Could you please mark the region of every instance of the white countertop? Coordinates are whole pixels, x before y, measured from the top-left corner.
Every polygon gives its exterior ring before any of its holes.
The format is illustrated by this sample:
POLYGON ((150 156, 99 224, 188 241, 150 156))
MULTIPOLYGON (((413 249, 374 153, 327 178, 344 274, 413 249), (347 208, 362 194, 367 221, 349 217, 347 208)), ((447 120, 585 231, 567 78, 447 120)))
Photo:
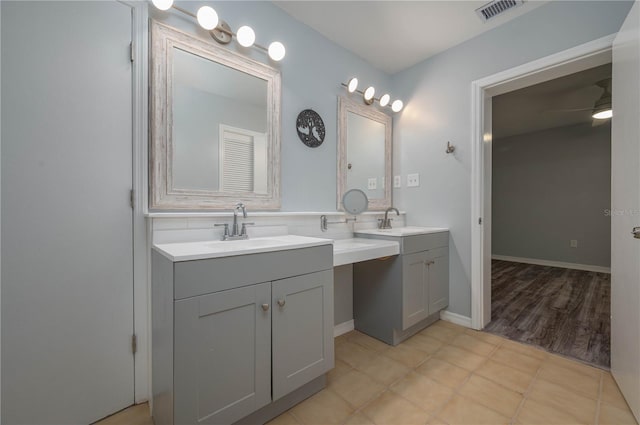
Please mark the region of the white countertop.
POLYGON ((337 266, 383 257, 394 255, 398 255, 400 251, 399 243, 394 241, 359 238, 353 238, 349 239, 339 239, 334 241, 334 267, 337 266))
POLYGON ((173 262, 218 258, 225 257, 268 252, 311 247, 329 244, 333 244, 333 240, 292 235, 277 236, 265 237, 234 241, 206 241, 179 243, 155 244, 154 249, 173 262))
POLYGON ((396 228, 388 229, 373 229, 359 230, 355 231, 355 234, 365 234, 383 236, 392 236, 397 237, 444 232, 446 232, 450 229, 445 228, 433 227, 421 227, 409 226, 407 227, 396 228))

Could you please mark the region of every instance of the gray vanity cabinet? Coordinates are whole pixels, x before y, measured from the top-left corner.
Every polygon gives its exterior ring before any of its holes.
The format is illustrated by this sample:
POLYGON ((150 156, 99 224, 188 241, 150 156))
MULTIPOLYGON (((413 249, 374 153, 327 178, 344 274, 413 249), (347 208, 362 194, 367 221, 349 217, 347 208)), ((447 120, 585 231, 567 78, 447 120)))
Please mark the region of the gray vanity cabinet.
POLYGON ((273 394, 273 401, 277 400, 332 368, 334 363, 333 336, 333 271, 324 271, 272 282, 272 306, 273 394))
POLYGON ((354 321, 356 329, 390 344, 395 345, 427 326, 439 318, 439 312, 448 306, 449 298, 449 278, 448 231, 434 233, 399 237, 358 234, 359 237, 377 238, 398 241, 400 245, 400 256, 368 261, 354 264, 354 321))
POLYGON ((200 260, 173 262, 156 251, 152 251, 152 337, 153 417, 155 425, 230 424, 240 421, 247 423, 263 423, 325 387, 324 374, 334 367, 333 332, 333 250, 331 244, 312 247, 200 260))
POLYGON ((405 330, 445 308, 448 304, 449 287, 448 282, 448 248, 439 248, 402 256, 402 329, 405 330))
POLYGON ((271 325, 271 309, 262 309, 263 305, 269 306, 271 299, 271 283, 264 283, 181 300, 175 302, 175 337, 174 384, 176 389, 174 419, 176 424, 210 423, 214 424, 231 423, 270 403, 271 325))

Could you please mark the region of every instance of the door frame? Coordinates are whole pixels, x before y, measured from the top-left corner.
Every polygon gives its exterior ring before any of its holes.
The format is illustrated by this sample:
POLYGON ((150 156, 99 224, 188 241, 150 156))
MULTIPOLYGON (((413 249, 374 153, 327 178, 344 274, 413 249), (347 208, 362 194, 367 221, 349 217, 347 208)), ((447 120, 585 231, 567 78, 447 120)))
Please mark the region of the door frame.
POLYGON ((134 356, 134 403, 138 404, 150 400, 151 376, 151 347, 150 292, 150 252, 151 246, 149 226, 146 219, 148 211, 146 200, 148 188, 148 67, 148 24, 149 18, 148 3, 134 0, 117 0, 121 3, 131 8, 132 18, 132 107, 133 114, 132 137, 132 150, 133 156, 132 171, 133 207, 132 211, 133 247, 133 285, 132 292, 134 309, 133 316, 133 332, 137 338, 137 351, 134 356))
POLYGON ((491 98, 495 96, 611 62, 611 52, 615 34, 606 36, 501 72, 471 82, 471 132, 472 140, 471 185, 471 325, 473 329, 482 330, 491 320, 491 160, 492 141, 491 120, 491 98))

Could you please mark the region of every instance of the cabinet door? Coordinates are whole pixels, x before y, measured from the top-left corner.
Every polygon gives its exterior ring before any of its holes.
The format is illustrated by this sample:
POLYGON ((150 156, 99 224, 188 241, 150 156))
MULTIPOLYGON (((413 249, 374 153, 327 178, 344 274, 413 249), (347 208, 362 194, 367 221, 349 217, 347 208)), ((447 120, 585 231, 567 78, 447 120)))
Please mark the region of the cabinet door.
POLYGON ((429 315, 441 310, 448 306, 449 298, 449 267, 448 248, 441 248, 427 251, 428 279, 429 306, 428 311, 429 315))
POLYGON ((333 332, 333 270, 319 272, 272 282, 272 295, 273 311, 272 315, 273 385, 273 401, 278 399, 328 371, 334 366, 333 332))
POLYGON ((271 312, 271 297, 270 282, 210 294, 174 302, 175 314, 174 407, 174 424, 222 424, 233 423, 270 402, 270 390, 271 336, 270 332, 271 312))
POLYGON ((426 261, 426 252, 421 252, 403 256, 403 271, 402 273, 403 279, 402 283, 403 297, 403 324, 402 328, 405 330, 411 326, 428 317, 429 313, 428 308, 429 302, 428 297, 429 297, 427 281, 428 275, 426 261))

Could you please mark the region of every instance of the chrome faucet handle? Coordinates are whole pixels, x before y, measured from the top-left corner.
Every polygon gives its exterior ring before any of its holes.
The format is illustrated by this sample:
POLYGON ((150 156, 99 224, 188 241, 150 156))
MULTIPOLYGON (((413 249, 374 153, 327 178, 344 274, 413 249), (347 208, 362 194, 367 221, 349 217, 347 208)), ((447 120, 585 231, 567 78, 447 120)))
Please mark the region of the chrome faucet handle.
POLYGON ((229 235, 229 225, 226 223, 222 224, 214 224, 214 227, 217 227, 224 226, 224 237, 228 237, 229 235))
POLYGON ((247 235, 247 231, 246 226, 251 226, 256 224, 253 222, 243 222, 242 225, 241 229, 240 236, 245 236, 247 235))
POLYGON ((236 205, 234 212, 239 210, 242 211, 243 217, 243 218, 247 218, 247 214, 245 205, 243 203, 239 202, 236 205))
POLYGON ((385 221, 386 220, 382 218, 378 218, 380 219, 377 219, 378 223, 378 229, 382 229, 384 225, 385 221))

